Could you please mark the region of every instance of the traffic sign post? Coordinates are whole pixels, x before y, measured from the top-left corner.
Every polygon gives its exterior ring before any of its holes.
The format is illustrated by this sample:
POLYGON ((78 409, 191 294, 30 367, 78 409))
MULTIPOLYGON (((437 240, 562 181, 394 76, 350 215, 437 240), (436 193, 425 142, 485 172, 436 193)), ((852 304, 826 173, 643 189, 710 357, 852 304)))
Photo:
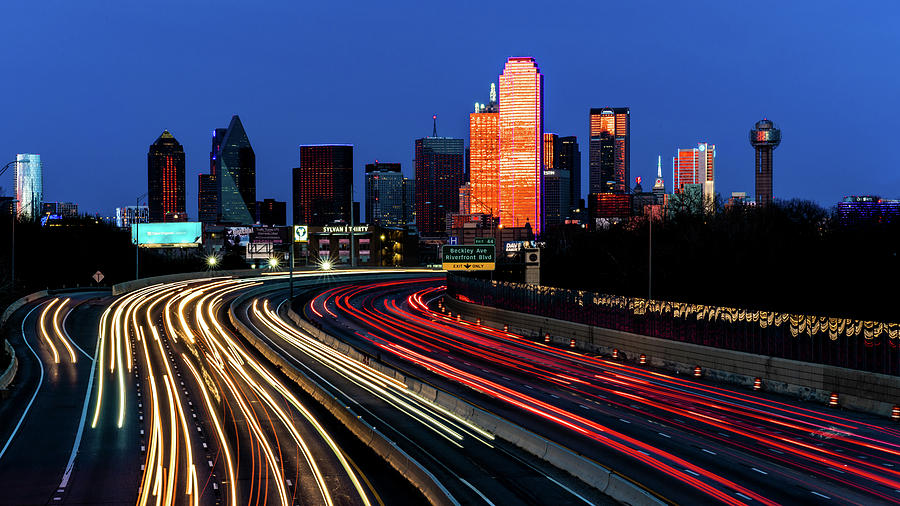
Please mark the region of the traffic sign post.
POLYGON ((489 245, 461 246, 445 245, 442 249, 442 269, 450 271, 493 271, 495 268, 495 250, 493 246, 489 245))

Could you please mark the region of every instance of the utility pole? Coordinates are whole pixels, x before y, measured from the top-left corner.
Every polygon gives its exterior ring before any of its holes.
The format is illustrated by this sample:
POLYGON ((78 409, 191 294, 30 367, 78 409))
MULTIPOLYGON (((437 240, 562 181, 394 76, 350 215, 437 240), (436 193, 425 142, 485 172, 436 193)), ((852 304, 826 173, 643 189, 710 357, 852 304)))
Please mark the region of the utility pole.
POLYGON ((357 266, 357 261, 355 251, 355 246, 354 241, 355 235, 354 231, 355 223, 354 213, 353 188, 353 184, 351 180, 350 190, 350 231, 350 245, 351 267, 356 268, 357 266))
MULTIPOLYGON (((20 202, 16 199, 10 200, 12 221, 11 232, 11 288, 14 293, 15 291, 15 225, 18 218, 17 203, 20 202)), ((15 160, 5 164, 0 170, 0 175, 6 172, 11 165, 18 162, 15 160)), ((20 163, 28 163, 28 159, 23 159, 20 163)))
POLYGON ((652 223, 653 221, 652 210, 649 219, 648 260, 648 303, 652 298, 652 223))

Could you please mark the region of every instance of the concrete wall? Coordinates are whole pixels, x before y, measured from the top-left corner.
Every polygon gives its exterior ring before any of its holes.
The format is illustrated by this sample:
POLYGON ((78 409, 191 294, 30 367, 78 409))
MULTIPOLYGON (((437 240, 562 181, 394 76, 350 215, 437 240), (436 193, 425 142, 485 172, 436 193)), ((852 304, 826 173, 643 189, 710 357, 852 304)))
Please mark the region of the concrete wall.
POLYGON ((765 390, 793 395, 803 399, 825 403, 832 392, 839 393, 839 406, 889 417, 892 406, 900 403, 900 377, 734 351, 635 334, 464 302, 445 296, 445 307, 469 321, 480 318, 483 324, 501 329, 507 324, 511 332, 542 339, 549 332, 554 343, 568 345, 573 337, 578 350, 607 355, 615 348, 627 360, 636 362, 640 354, 645 354, 649 364, 683 374, 691 374, 695 366, 702 367, 704 376, 749 387, 756 378, 761 378, 765 390))
POLYGON ((383 373, 407 385, 410 390, 446 409, 480 428, 569 473, 595 489, 624 504, 633 505, 661 505, 666 503, 655 495, 647 488, 609 468, 552 441, 546 439, 497 415, 477 407, 461 399, 379 361, 374 357, 353 347, 337 338, 320 330, 289 309, 288 316, 299 327, 325 344, 347 356, 364 362, 383 373))
POLYGON ((0 376, 0 390, 6 390, 9 386, 14 378, 18 367, 18 360, 14 352, 14 350, 7 340, 4 340, 4 347, 7 353, 11 356, 11 360, 5 371, 0 376))
POLYGON ((117 296, 142 288, 156 284, 182 281, 194 279, 199 279, 217 277, 246 277, 261 276, 264 270, 254 269, 242 269, 240 270, 207 271, 197 272, 181 273, 137 279, 117 284, 112 286, 112 295, 117 296))

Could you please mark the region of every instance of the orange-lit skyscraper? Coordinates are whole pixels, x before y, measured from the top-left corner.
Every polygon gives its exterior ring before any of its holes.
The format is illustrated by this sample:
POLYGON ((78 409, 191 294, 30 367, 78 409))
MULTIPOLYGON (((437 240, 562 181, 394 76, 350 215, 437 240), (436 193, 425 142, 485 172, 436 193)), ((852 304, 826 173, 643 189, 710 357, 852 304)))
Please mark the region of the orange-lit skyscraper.
POLYGON ((508 227, 522 227, 529 222, 536 235, 542 231, 542 189, 543 77, 533 57, 512 57, 507 60, 503 73, 499 77, 499 213, 501 225, 508 227))
POLYGON ((716 192, 714 185, 716 148, 714 144, 703 142, 696 147, 688 149, 679 149, 673 159, 673 193, 681 193, 686 184, 702 184, 702 192, 704 199, 712 200, 716 192))
POLYGON ((589 167, 589 193, 625 193, 629 190, 630 174, 630 111, 628 107, 616 108, 591 108, 590 113, 589 167))
POLYGON ((470 198, 471 207, 468 212, 490 214, 494 216, 499 216, 499 185, 499 116, 495 86, 492 82, 491 87, 490 100, 488 104, 475 103, 475 112, 470 114, 470 144, 469 155, 470 169, 469 180, 471 185, 470 198))

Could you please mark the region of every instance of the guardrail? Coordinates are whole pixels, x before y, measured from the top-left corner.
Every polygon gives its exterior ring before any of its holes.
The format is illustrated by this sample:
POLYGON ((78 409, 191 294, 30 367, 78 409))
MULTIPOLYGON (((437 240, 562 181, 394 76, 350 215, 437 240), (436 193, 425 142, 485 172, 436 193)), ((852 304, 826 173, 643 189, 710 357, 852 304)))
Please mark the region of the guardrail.
POLYGON ((12 347, 8 341, 4 339, 4 348, 11 358, 10 362, 5 371, 0 376, 0 391, 5 390, 8 388, 14 378, 18 368, 18 360, 12 347))
POLYGON ((900 323, 891 323, 739 309, 735 308, 642 299, 551 287, 482 280, 448 273, 448 293, 461 301, 658 338, 754 354, 896 376, 900 376, 900 323))
POLYGON ((287 315, 300 328, 326 345, 351 358, 358 360, 403 383, 412 391, 461 417, 474 425, 571 474, 581 481, 623 504, 656 506, 667 504, 650 490, 631 479, 570 449, 540 436, 506 419, 472 404, 391 366, 312 325, 290 308, 287 315))

